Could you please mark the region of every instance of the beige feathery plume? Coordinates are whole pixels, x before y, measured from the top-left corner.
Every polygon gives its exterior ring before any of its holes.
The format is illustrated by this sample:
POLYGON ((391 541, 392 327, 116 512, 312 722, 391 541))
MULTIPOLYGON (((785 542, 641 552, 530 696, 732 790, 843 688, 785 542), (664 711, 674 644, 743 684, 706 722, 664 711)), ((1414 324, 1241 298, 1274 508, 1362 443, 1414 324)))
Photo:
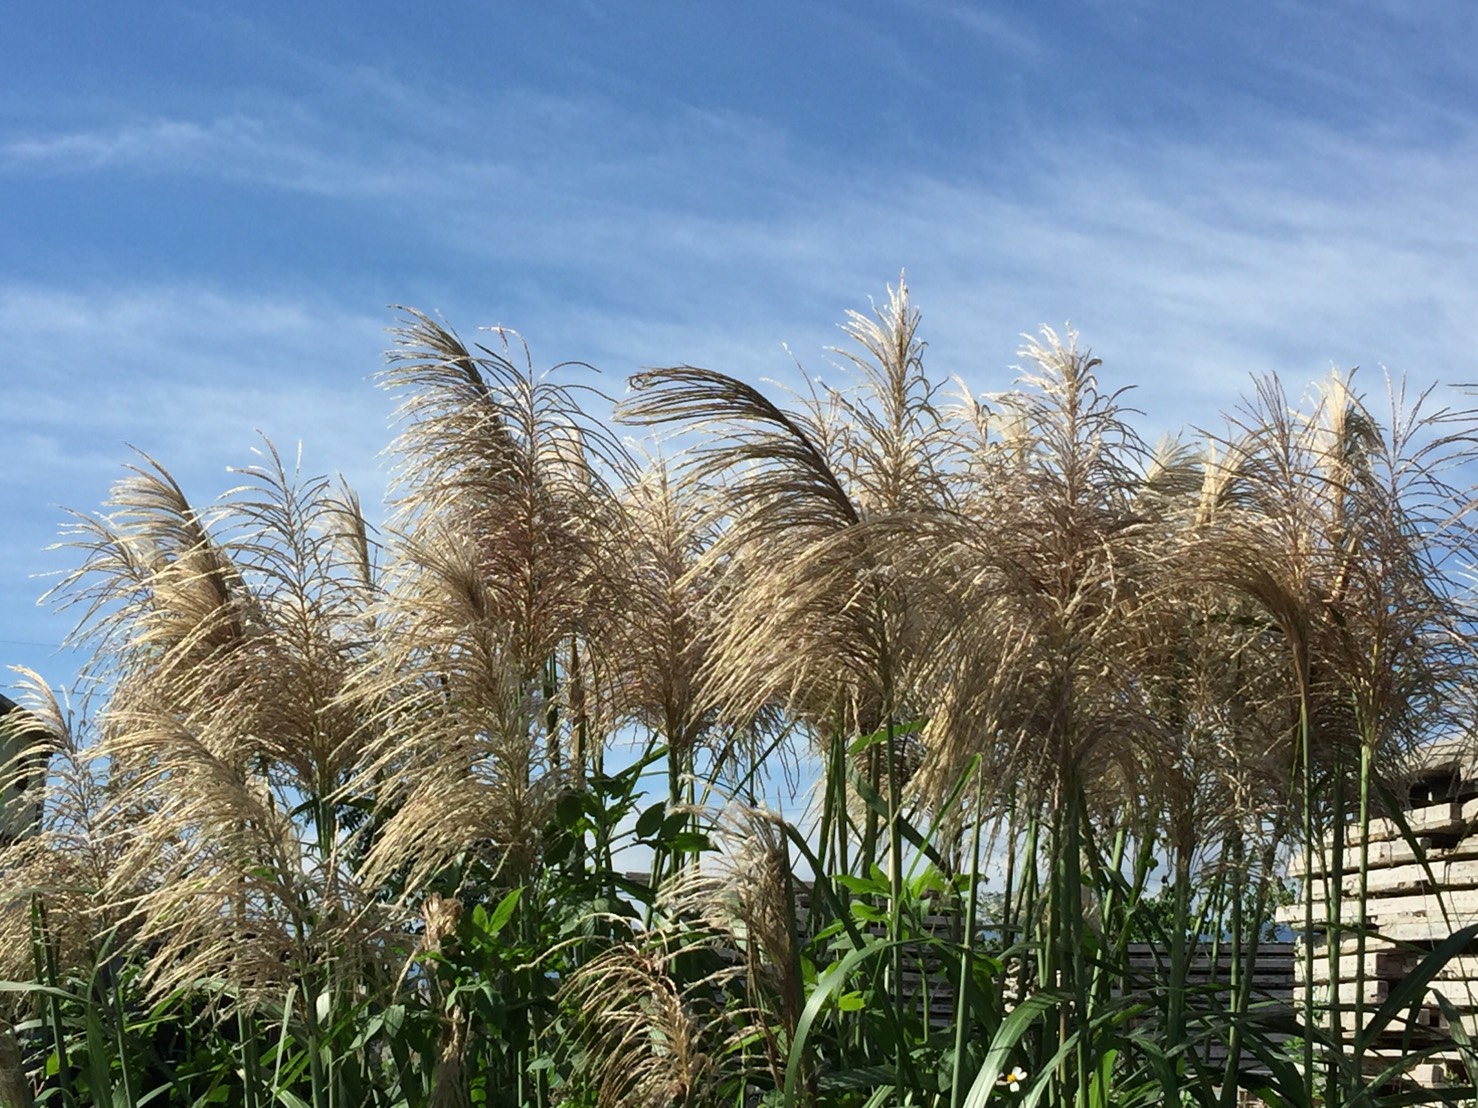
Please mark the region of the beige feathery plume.
POLYGON ((653 371, 632 378, 637 397, 622 407, 623 417, 652 424, 686 422, 711 434, 689 463, 696 478, 719 481, 714 504, 728 525, 706 560, 724 573, 715 608, 717 634, 704 688, 732 719, 745 720, 778 703, 819 730, 872 731, 887 717, 904 714, 914 625, 905 599, 907 585, 869 536, 868 524, 887 515, 921 510, 941 496, 941 452, 951 445, 939 431, 933 386, 923 374, 917 319, 901 286, 874 322, 855 315, 847 330, 860 352, 846 355, 861 372, 855 391, 829 391, 796 409, 781 407, 754 388, 721 373, 687 366, 653 371))
POLYGON ((562 997, 579 1016, 582 1067, 604 1105, 706 1104, 719 1080, 742 1081, 758 1067, 775 1084, 783 1083, 787 1044, 793 1039, 805 998, 797 954, 797 898, 783 820, 771 813, 739 805, 703 814, 718 849, 662 885, 652 926, 615 945, 577 970, 562 987, 562 997), (694 968, 707 963, 710 972, 694 976, 694 968))
POLYGON ((32 1108, 33 1101, 14 1026, 0 1013, 0 1108, 32 1108))
POLYGON ((1292 403, 1275 377, 1259 381, 1255 397, 1233 418, 1222 462, 1211 468, 1197 521, 1179 556, 1184 581, 1230 592, 1225 606, 1264 631, 1239 650, 1237 670, 1257 675, 1238 698, 1243 723, 1263 717, 1258 733, 1277 733, 1275 761, 1290 767, 1298 756, 1293 725, 1301 704, 1309 722, 1312 755, 1323 773, 1350 779, 1360 772, 1362 744, 1376 774, 1398 778, 1411 751, 1432 737, 1452 731, 1465 708, 1462 674, 1470 663, 1461 633, 1460 605, 1440 569, 1472 529, 1462 522, 1473 500, 1465 490, 1446 485, 1450 459, 1471 443, 1471 419, 1459 413, 1423 411, 1424 396, 1409 404, 1395 387, 1389 420, 1376 420, 1344 374, 1335 374, 1308 409, 1292 403))
POLYGON ((106 771, 89 739, 89 724, 76 725, 71 709, 33 672, 20 669, 23 711, 9 713, 0 723, 0 748, 8 745, 12 756, 0 769, 0 781, 25 779, 17 798, 29 827, 26 835, 0 846, 0 980, 26 980, 36 973, 33 933, 34 910, 39 906, 46 916, 48 939, 60 973, 89 968, 100 937, 118 924, 117 914, 99 894, 117 864, 124 845, 119 810, 107 790, 106 771))
POLYGON ((578 781, 610 727, 606 650, 617 640, 629 569, 626 513, 606 482, 630 469, 620 446, 583 414, 573 393, 537 372, 513 333, 499 329, 497 346, 467 347, 454 333, 423 315, 411 312, 381 382, 401 395, 395 516, 388 549, 387 592, 374 612, 377 633, 373 656, 352 681, 343 703, 366 724, 365 753, 353 786, 374 805, 380 821, 365 871, 375 880, 402 873, 409 899, 454 856, 474 850, 521 875, 533 864, 544 821, 560 790, 578 781))
MULTIPOLYGON (((105 774, 88 742, 88 721, 77 722, 70 708, 32 671, 19 669, 23 707, 0 718, 0 746, 9 756, 0 766, 0 795, 10 798, 5 826, 20 836, 0 842, 0 981, 45 981, 48 966, 64 980, 74 975, 90 977, 107 948, 117 950, 119 915, 99 893, 121 850, 117 810, 106 791, 105 774)), ((22 992, 0 995, 0 1104, 26 1108, 33 1102, 15 1028, 35 1015, 37 999, 22 992)))
POLYGON ((368 853, 366 875, 375 882, 403 870, 407 897, 460 853, 480 849, 494 865, 511 864, 518 875, 528 871, 547 815, 566 778, 548 759, 544 728, 548 707, 541 689, 525 680, 514 630, 500 617, 495 589, 485 575, 474 544, 443 536, 439 543, 404 552, 382 621, 379 655, 356 691, 371 731, 379 737, 368 743, 360 780, 373 783, 384 820, 368 853))
POLYGON ((621 497, 627 523, 625 603, 611 626, 613 642, 603 653, 609 659, 615 717, 636 722, 652 733, 661 734, 679 758, 717 728, 715 707, 699 687, 713 644, 714 592, 719 574, 714 567, 701 564, 718 536, 709 500, 701 487, 672 473, 664 459, 653 458, 637 480, 623 488, 621 497))
POLYGON ((650 945, 618 945, 582 966, 564 988, 565 999, 578 1011, 586 1059, 582 1068, 588 1073, 601 1108, 695 1108, 712 1103, 718 1063, 715 1053, 724 1043, 710 1041, 715 1023, 701 1018, 671 973, 662 952, 650 945))
POLYGON ((127 842, 102 887, 104 902, 123 915, 127 934, 146 954, 145 979, 158 995, 185 984, 222 981, 250 1000, 331 961, 344 968, 382 959, 384 950, 367 939, 363 909, 372 903, 351 875, 337 811, 329 798, 356 759, 361 722, 340 708, 342 690, 365 650, 365 607, 375 588, 366 578, 367 531, 348 498, 331 492, 327 482, 288 471, 269 444, 266 464, 241 471, 246 482, 217 502, 209 516, 196 511, 167 472, 151 463, 114 488, 110 515, 79 522, 72 535, 87 557, 57 595, 84 608, 80 635, 98 643, 93 675, 111 684, 95 755, 104 763, 127 842))
POLYGON ((737 954, 744 981, 745 1009, 734 1014, 739 1020, 738 1038, 762 1041, 771 1078, 779 1084, 784 1081, 785 1045, 793 1038, 805 999, 805 987, 800 975, 798 932, 801 906, 783 818, 769 811, 741 805, 730 805, 713 814, 708 821, 717 851, 704 856, 701 865, 689 868, 663 887, 658 904, 665 926, 678 929, 697 925, 720 949, 737 954))
POLYGON ((467 348, 453 332, 416 312, 400 331, 381 384, 401 395, 402 434, 393 449, 399 460, 396 471, 396 532, 429 547, 446 537, 472 545, 494 609, 512 631, 509 644, 526 680, 535 677, 570 637, 600 617, 608 583, 603 556, 605 541, 621 523, 605 478, 630 469, 620 445, 584 414, 574 394, 534 369, 524 346, 521 366, 512 360, 517 335, 498 328, 499 347, 467 348))
POLYGON ((934 690, 920 782, 936 802, 946 796, 975 755, 985 755, 984 774, 1001 787, 983 801, 992 808, 1008 799, 1036 802, 1071 782, 1099 780, 1094 768, 1134 729, 1134 687, 1127 649, 1136 635, 1133 616, 1149 567, 1141 551, 1145 505, 1135 499, 1143 492, 1142 446, 1127 423, 1118 395, 1100 391, 1091 354, 1048 331, 1023 351, 1031 366, 1018 391, 995 398, 997 425, 1010 430, 976 446, 954 507, 917 527, 900 528, 895 540, 930 610, 932 648, 918 685, 934 690))

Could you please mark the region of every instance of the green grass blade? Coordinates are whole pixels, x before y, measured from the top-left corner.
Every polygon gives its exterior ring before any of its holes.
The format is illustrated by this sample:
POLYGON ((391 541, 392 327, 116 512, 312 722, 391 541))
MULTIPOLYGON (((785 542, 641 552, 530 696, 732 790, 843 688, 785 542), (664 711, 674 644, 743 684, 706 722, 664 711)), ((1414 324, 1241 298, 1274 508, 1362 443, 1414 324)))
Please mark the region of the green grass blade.
MULTIPOLYGON (((1029 997, 1016 1007, 1002 1022, 993 1039, 985 1060, 966 1096, 963 1108, 983 1108, 1003 1072, 1010 1054, 1033 1024, 1065 1002, 1066 998, 1053 993, 1039 992, 1029 997)), ((1066 1051, 1068 1044, 1064 1042, 1062 1049, 1066 1051)))

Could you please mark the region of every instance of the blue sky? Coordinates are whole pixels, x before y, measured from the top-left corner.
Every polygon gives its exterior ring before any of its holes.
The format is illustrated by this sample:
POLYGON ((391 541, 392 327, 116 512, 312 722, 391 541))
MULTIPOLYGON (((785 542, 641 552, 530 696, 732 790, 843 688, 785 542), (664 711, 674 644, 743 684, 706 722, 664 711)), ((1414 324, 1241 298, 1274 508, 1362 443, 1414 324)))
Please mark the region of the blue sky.
POLYGON ((313 472, 343 470, 371 503, 383 493, 391 402, 372 386, 397 302, 440 313, 466 336, 491 323, 519 328, 542 363, 581 358, 601 368, 612 392, 638 367, 691 361, 754 379, 826 372, 837 323, 907 271, 936 370, 987 391, 1009 386, 1022 332, 1071 323, 1103 359, 1106 383, 1135 385, 1148 429, 1215 423, 1256 374, 1275 370, 1297 384, 1355 364, 1376 391, 1381 365, 1421 382, 1478 380, 1478 201, 1478 7, 1464 1, 1192 4, 1155 0, 978 5, 931 0, 794 4, 185 4, 115 5, 21 1, 9 9, 0 54, 0 362, 11 464, 0 476, 0 661, 34 666, 52 683, 70 682, 77 660, 55 651, 70 622, 34 602, 68 554, 46 551, 67 508, 96 509, 133 444, 165 462, 199 503, 226 489, 263 431, 313 472))

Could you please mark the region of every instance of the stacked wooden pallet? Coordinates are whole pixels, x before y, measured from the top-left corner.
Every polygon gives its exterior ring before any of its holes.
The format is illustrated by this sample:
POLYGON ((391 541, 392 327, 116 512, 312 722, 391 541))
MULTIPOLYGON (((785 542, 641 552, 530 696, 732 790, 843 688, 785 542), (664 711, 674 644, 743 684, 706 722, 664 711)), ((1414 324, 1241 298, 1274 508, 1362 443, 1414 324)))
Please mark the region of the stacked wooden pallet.
MULTIPOLYGON (((1314 957, 1311 968, 1316 1020, 1326 1027, 1338 1027, 1345 1042, 1352 1041, 1357 1024, 1366 1023, 1426 956, 1461 927, 1478 922, 1478 786, 1471 761, 1450 745, 1432 752, 1409 786, 1410 808, 1401 819, 1373 819, 1366 844, 1365 901, 1360 903, 1362 842, 1356 828, 1350 831, 1340 864, 1336 867, 1331 849, 1318 856, 1306 887, 1312 900, 1314 957), (1337 883, 1340 899, 1337 934, 1331 935, 1329 902, 1337 883)), ((1378 1072, 1409 1055, 1413 1047, 1438 1047, 1437 1052, 1406 1071, 1406 1079, 1428 1088, 1469 1079, 1436 994, 1449 1002, 1466 1031, 1478 1034, 1478 951, 1477 947, 1450 959, 1414 1008, 1385 1026, 1360 1061, 1368 1073, 1378 1072)), ((1282 911, 1280 919, 1297 932, 1307 931, 1306 901, 1282 911)), ((1294 1004, 1304 1006, 1304 960, 1299 958, 1294 1004)))

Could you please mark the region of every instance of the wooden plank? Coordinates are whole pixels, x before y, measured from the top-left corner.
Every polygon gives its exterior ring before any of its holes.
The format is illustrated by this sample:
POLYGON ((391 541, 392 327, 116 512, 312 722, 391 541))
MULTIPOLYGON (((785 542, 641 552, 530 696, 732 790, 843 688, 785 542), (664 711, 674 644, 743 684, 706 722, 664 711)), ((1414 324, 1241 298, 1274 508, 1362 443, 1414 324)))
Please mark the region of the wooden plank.
MULTIPOLYGON (((1366 955, 1385 954, 1405 955, 1431 948, 1402 944, 1397 944, 1378 935, 1368 933, 1365 937, 1365 951, 1366 955)), ((1341 957, 1353 957, 1359 953, 1359 945, 1358 936, 1348 933, 1337 945, 1341 957)), ((1327 961, 1327 944, 1321 935, 1314 944, 1315 956, 1318 960, 1327 961)), ((1304 962, 1300 953, 1294 959, 1294 965, 1300 965, 1304 962)))
POLYGON ((1425 918, 1402 918, 1382 922, 1379 930, 1382 935, 1398 943, 1411 943, 1420 942, 1435 943, 1444 940, 1450 936, 1452 929, 1442 922, 1440 915, 1437 919, 1425 918))
MULTIPOLYGON (((1450 891, 1417 893, 1401 896, 1384 897, 1367 903, 1363 914, 1378 921, 1419 916, 1441 918, 1445 912, 1453 920, 1454 928, 1478 918, 1478 889, 1459 889, 1450 891)), ((1362 907, 1356 902, 1345 902, 1340 906, 1349 912, 1350 918, 1355 918, 1355 909, 1362 907)))
MULTIPOLYGON (((1375 916, 1393 900, 1403 900, 1418 896, 1439 897, 1451 906, 1478 903, 1478 862, 1463 862, 1460 869, 1454 866, 1433 866, 1434 882, 1428 882, 1419 866, 1401 867, 1388 873, 1402 873, 1402 879, 1386 886, 1372 882, 1366 900, 1367 916, 1375 916), (1454 872, 1456 876, 1447 881, 1440 875, 1454 872)), ((1342 907, 1347 908, 1359 904, 1358 892, 1353 879, 1346 878, 1341 903, 1342 907)), ((1313 899, 1316 918, 1327 914, 1327 890, 1316 887, 1313 899)), ((1278 914, 1292 922, 1303 917, 1303 901, 1279 909, 1278 914)))
POLYGON ((1467 980, 1459 982, 1437 982, 1430 986, 1428 992, 1432 994, 1439 994, 1456 1009, 1465 1014, 1464 1025, 1470 1031, 1478 1030, 1472 1017, 1478 1014, 1478 981, 1467 980))
MULTIPOLYGON (((1424 1010, 1431 1012, 1441 1025, 1445 1026, 1433 993, 1439 993, 1459 1012, 1473 1014, 1478 1019, 1478 980, 1434 983, 1424 995, 1424 1010)), ((1398 983, 1378 979, 1365 982, 1364 1003, 1366 1017, 1387 998, 1398 983)), ((1339 1002, 1345 1012, 1353 1011, 1358 995, 1356 983, 1348 982, 1340 985, 1338 990, 1339 1002)), ((1316 993, 1316 1004, 1327 1003, 1327 986, 1321 988, 1322 997, 1316 993)))
MULTIPOLYGON (((1464 801, 1444 801, 1409 810, 1403 814, 1412 836, 1419 839, 1431 835, 1449 835, 1461 833, 1471 828, 1478 816, 1478 796, 1464 801)), ((1394 819, 1376 818, 1370 822, 1369 839, 1370 843, 1404 841, 1405 833, 1394 819)), ((1361 838, 1358 827, 1350 826, 1346 833, 1346 851, 1357 854, 1361 838)))
MULTIPOLYGON (((1356 900, 1342 901, 1340 919, 1348 924, 1363 918, 1370 921, 1373 930, 1388 934, 1385 923, 1430 920, 1441 927, 1444 936, 1471 922, 1478 921, 1478 889, 1459 889, 1451 891, 1415 893, 1407 895, 1372 898, 1362 905, 1356 900)), ((1294 927, 1304 921, 1303 905, 1296 905, 1297 911, 1279 910, 1280 921, 1294 927)), ((1317 901, 1315 907, 1316 926, 1326 923, 1326 907, 1317 901)))
MULTIPOLYGON (((1130 957, 1160 956, 1168 958, 1169 948, 1160 944, 1136 942, 1127 944, 1126 950, 1130 957)), ((1257 946, 1259 957, 1265 955, 1291 955, 1300 944, 1290 941, 1260 941, 1257 946)), ((1223 942, 1216 952, 1223 960, 1232 958, 1230 943, 1223 942)), ((1198 956, 1209 956, 1211 948, 1209 944, 1203 943, 1193 952, 1198 956)))
MULTIPOLYGON (((1400 1071, 1401 1076, 1406 1080, 1427 1089, 1436 1089, 1455 1082, 1451 1068, 1462 1064, 1455 1055, 1449 1063, 1442 1055, 1424 1055, 1420 1060, 1414 1061, 1400 1071)), ((1387 1070, 1391 1063, 1403 1060, 1405 1052, 1394 1050, 1384 1052, 1368 1051, 1366 1058, 1362 1060, 1362 1069, 1366 1076, 1374 1076, 1387 1070)))
MULTIPOLYGON (((1379 978, 1366 980, 1362 991, 1355 982, 1341 982, 1338 988, 1339 1003, 1347 1009, 1352 1008, 1363 990, 1365 1005, 1368 1011, 1379 1005, 1390 994, 1391 982, 1379 978)), ((1327 984, 1320 990, 1325 994, 1323 1000, 1328 1001, 1327 984)))
MULTIPOLYGON (((1478 955, 1459 955, 1449 961, 1436 972, 1435 979, 1439 981, 1470 980, 1478 981, 1478 955)), ((1415 968, 1415 960, 1411 966, 1415 968)))
MULTIPOLYGON (((1382 869, 1413 863, 1423 858, 1430 862, 1478 858, 1478 835, 1470 835, 1452 846, 1422 845, 1418 853, 1403 839, 1391 841, 1373 842, 1369 854, 1369 867, 1372 872, 1382 869)), ((1348 852, 1340 871, 1345 874, 1358 873, 1360 862, 1358 851, 1348 852)), ((1324 877, 1331 869, 1329 857, 1316 855, 1314 871, 1316 879, 1324 877)), ((1302 859, 1297 857, 1289 864, 1288 875, 1296 880, 1302 877, 1302 859)))
MULTIPOLYGON (((1478 888, 1478 857, 1430 861, 1426 866, 1417 861, 1370 873, 1367 880, 1367 896, 1373 899, 1421 893, 1435 889, 1448 890, 1470 890, 1478 888)), ((1357 898, 1360 890, 1358 873, 1344 877, 1341 886, 1341 895, 1345 898, 1357 898)), ((1326 892, 1322 888, 1316 891, 1322 900, 1326 892)))
MULTIPOLYGON (((1372 931, 1371 938, 1378 937, 1396 943, 1424 943, 1433 945, 1449 937, 1455 927, 1450 928, 1443 922, 1441 915, 1435 917, 1413 916, 1380 921, 1380 926, 1372 931)), ((1321 921, 1316 927, 1316 934, 1322 934, 1325 926, 1321 921)))
MULTIPOLYGON (((1478 889, 1478 855, 1471 858, 1436 860, 1425 866, 1415 861, 1371 872, 1368 876, 1368 889, 1371 896, 1397 895, 1424 892, 1433 887, 1444 889, 1478 889)), ((1356 873, 1344 878, 1341 883, 1342 896, 1355 896, 1359 894, 1360 876, 1356 873)))
MULTIPOLYGON (((1270 980, 1291 979, 1294 969, 1292 958, 1285 957, 1277 959, 1260 959, 1252 968, 1251 977, 1255 980, 1266 978, 1270 980)), ((1158 964, 1148 961, 1131 963, 1126 966, 1127 976, 1133 979, 1169 980, 1170 967, 1168 959, 1158 964)), ((1224 964, 1215 968, 1204 965, 1188 967, 1187 980, 1193 982, 1209 982, 1224 984, 1231 979, 1233 967, 1224 964)))
MULTIPOLYGON (((1377 1045, 1398 1042, 1405 1036, 1414 1035, 1423 1042, 1429 1041, 1432 1035, 1444 1030, 1443 1018, 1438 1007, 1433 1003, 1420 1006, 1416 1009, 1414 1021, 1411 1008, 1403 1009, 1388 1025, 1377 1041, 1377 1045)), ((1341 1005, 1340 1023, 1348 1037, 1355 1031, 1353 1006, 1341 1005)), ((1316 1002, 1314 1009, 1316 1025, 1328 1028, 1330 1012, 1327 1004, 1316 1002)), ((1305 1009, 1297 996, 1293 1005, 1295 1012, 1302 1013, 1305 1009)), ((1368 1021, 1372 1012, 1368 1008, 1363 1014, 1363 1018, 1368 1021)))
MULTIPOLYGON (((1411 952, 1401 955, 1391 952, 1367 969, 1367 978, 1395 982, 1403 979, 1414 970, 1423 952, 1411 952)), ((1459 955, 1438 969, 1433 980, 1440 982, 1478 982, 1478 955, 1459 955)), ((1313 966, 1313 980, 1321 986, 1329 981, 1329 968, 1327 962, 1321 960, 1313 966)), ((1352 980, 1357 972, 1354 958, 1341 959, 1339 974, 1341 980, 1352 980)), ((1301 983, 1303 975, 1301 966, 1295 968, 1294 976, 1301 983)))
MULTIPOLYGON (((1405 955, 1389 950, 1371 950, 1366 953, 1366 978, 1391 981, 1403 979, 1410 971, 1415 962, 1405 955)), ((1358 975, 1358 957, 1351 954, 1340 957, 1335 971, 1341 980, 1352 980, 1358 975)), ((1330 966, 1326 957, 1318 957, 1312 965, 1312 978, 1317 983, 1326 983, 1330 978, 1330 966)), ((1301 961, 1295 968, 1294 977, 1302 981, 1304 967, 1301 961)))

